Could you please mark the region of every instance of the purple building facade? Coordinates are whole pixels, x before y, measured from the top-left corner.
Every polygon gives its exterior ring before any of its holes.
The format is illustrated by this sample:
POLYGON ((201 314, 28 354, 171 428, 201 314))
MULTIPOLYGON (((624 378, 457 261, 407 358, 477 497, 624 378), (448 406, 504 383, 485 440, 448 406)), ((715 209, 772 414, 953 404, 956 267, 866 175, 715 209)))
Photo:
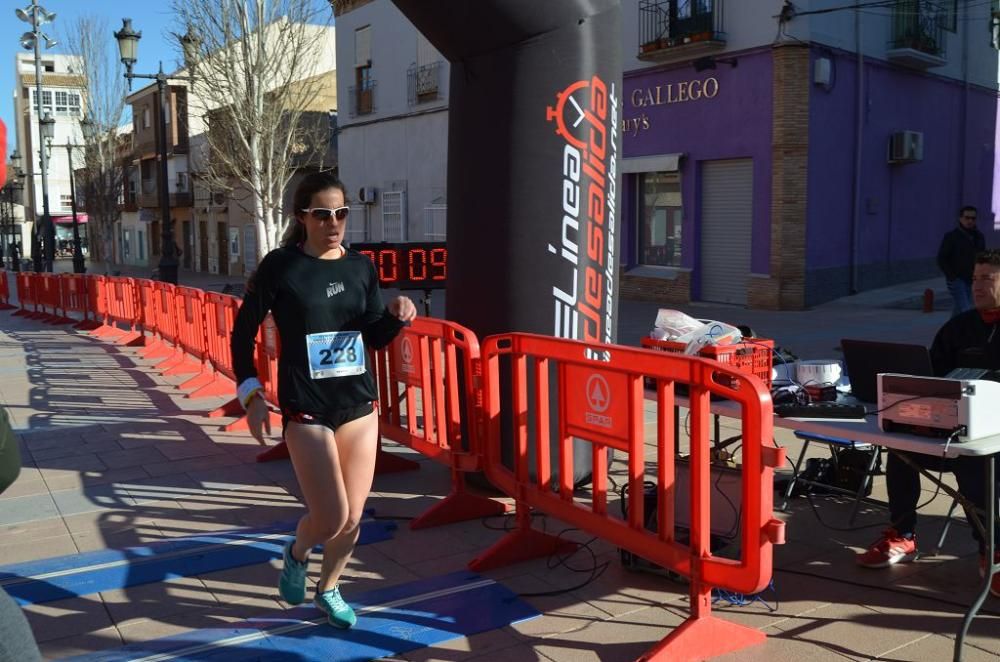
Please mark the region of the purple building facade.
POLYGON ((935 256, 941 235, 955 225, 961 205, 977 205, 988 246, 1000 246, 992 212, 998 93, 993 89, 874 58, 862 59, 860 87, 856 54, 817 44, 796 42, 726 52, 713 59, 679 62, 625 73, 623 91, 622 287, 626 295, 660 301, 712 301, 770 308, 799 309, 859 291, 937 275, 935 256))

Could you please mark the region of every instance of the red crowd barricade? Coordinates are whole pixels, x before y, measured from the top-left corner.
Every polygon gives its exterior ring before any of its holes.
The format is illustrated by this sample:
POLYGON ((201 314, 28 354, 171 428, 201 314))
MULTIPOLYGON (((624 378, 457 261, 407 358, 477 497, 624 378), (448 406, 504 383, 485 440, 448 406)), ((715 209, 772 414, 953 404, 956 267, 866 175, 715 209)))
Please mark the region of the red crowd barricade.
POLYGON ((411 522, 411 528, 421 528, 504 513, 509 509, 506 504, 470 493, 466 488, 465 473, 483 470, 483 418, 481 390, 481 365, 478 339, 469 329, 448 321, 418 317, 387 348, 373 353, 372 368, 379 386, 380 434, 452 468, 452 493, 411 522))
POLYGON ((173 297, 177 352, 174 357, 157 365, 164 375, 173 375, 209 371, 204 326, 204 309, 202 291, 194 288, 174 286, 173 297))
POLYGON ((10 293, 8 277, 8 271, 0 269, 0 310, 9 310, 17 308, 9 303, 10 293))
POLYGON ((61 304, 60 277, 52 273, 37 274, 38 282, 38 298, 45 316, 42 321, 49 324, 65 324, 74 321, 60 314, 61 304))
POLYGON ((14 313, 15 316, 20 316, 29 317, 36 309, 35 299, 33 289, 33 280, 30 273, 18 272, 15 277, 19 306, 19 310, 14 313))
POLYGON ((142 327, 145 333, 142 337, 140 356, 144 358, 155 358, 169 356, 171 352, 170 348, 164 346, 160 331, 160 326, 158 318, 157 295, 155 288, 155 282, 147 279, 135 279, 137 306, 138 312, 142 327))
POLYGON ((212 292, 203 292, 203 299, 207 358, 213 370, 198 375, 180 385, 180 389, 195 388, 185 397, 196 398, 234 394, 236 390, 235 377, 231 354, 230 339, 240 303, 239 298, 212 292))
MULTIPOLYGON (((152 282, 151 304, 147 302, 143 306, 144 314, 148 314, 155 322, 155 329, 159 342, 153 343, 139 354, 145 358, 156 359, 163 359, 153 367, 159 368, 178 360, 184 355, 179 345, 178 322, 175 309, 176 305, 175 301, 176 297, 175 286, 169 283, 159 282, 152 282)), ((144 295, 140 294, 140 302, 144 295)))
POLYGON ((82 274, 62 274, 60 280, 61 307, 65 316, 69 317, 71 312, 82 316, 82 320, 77 321, 74 327, 83 330, 90 330, 100 327, 100 323, 96 321, 95 316, 90 304, 89 288, 94 287, 92 278, 82 274))
MULTIPOLYGON (((256 340, 256 363, 258 378, 262 385, 265 400, 272 405, 278 404, 278 364, 280 352, 280 340, 275 322, 269 314, 260 326, 256 340)), ((228 432, 248 429, 248 422, 241 404, 235 398, 207 415, 211 417, 224 416, 238 416, 237 420, 222 427, 222 430, 228 432)), ((289 457, 284 441, 268 449, 257 456, 257 461, 262 462, 289 457)), ((269 414, 271 425, 280 429, 281 416, 272 410, 269 414)))
POLYGON ((135 279, 124 277, 105 277, 104 286, 104 304, 106 308, 106 319, 105 323, 113 329, 112 333, 120 336, 115 339, 116 343, 125 345, 135 342, 143 335, 137 324, 139 320, 135 279), (121 329, 118 324, 127 325, 128 331, 121 329))
POLYGON ((608 345, 590 346, 580 342, 525 334, 506 334, 487 338, 482 345, 487 422, 486 473, 492 483, 516 499, 517 528, 469 565, 477 571, 552 553, 566 542, 531 528, 531 509, 541 510, 634 554, 689 578, 692 616, 643 658, 653 660, 701 660, 764 641, 764 633, 711 616, 711 589, 715 587, 751 594, 768 586, 772 565, 772 545, 783 540, 783 523, 772 518, 773 468, 783 463, 783 450, 772 447, 772 407, 769 394, 758 380, 713 361, 634 348, 608 345), (711 550, 710 393, 738 403, 742 429, 742 518, 739 524, 740 558, 716 558, 711 550), (678 503, 675 459, 679 449, 673 430, 675 382, 689 383, 690 459, 690 531, 686 540, 677 534, 674 511, 678 503), (646 527, 645 498, 629 498, 627 514, 617 518, 608 510, 608 450, 623 455, 628 467, 627 491, 632 495, 645 495, 644 481, 654 482, 657 500, 655 531, 646 527), (592 443, 593 490, 589 502, 574 497, 574 438, 592 443), (655 381, 655 458, 646 457, 645 378, 655 381), (513 441, 513 470, 503 466, 500 448, 504 427, 513 441), (510 393, 501 393, 501 358, 510 368, 510 393), (556 409, 549 403, 553 388, 558 396, 556 409), (550 435, 556 434, 555 458, 550 445, 550 435), (655 476, 647 475, 646 465, 655 464, 655 476))

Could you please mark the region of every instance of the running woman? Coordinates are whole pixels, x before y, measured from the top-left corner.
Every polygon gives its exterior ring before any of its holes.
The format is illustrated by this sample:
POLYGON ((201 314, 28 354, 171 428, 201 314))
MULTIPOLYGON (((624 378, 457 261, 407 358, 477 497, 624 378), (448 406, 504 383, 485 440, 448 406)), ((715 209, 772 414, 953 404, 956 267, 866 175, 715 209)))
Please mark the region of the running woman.
POLYGON ((385 347, 417 313, 410 298, 399 296, 384 306, 375 267, 368 257, 342 246, 349 212, 343 184, 327 172, 306 175, 293 194, 294 220, 278 248, 266 255, 250 282, 235 323, 231 343, 239 400, 247 411, 251 434, 263 444, 265 428, 270 435, 268 410, 254 364, 254 342, 259 326, 271 311, 282 343, 278 374, 278 396, 282 417, 282 431, 308 511, 299 521, 294 538, 285 545, 278 593, 293 606, 305 601, 308 555, 315 545, 323 544, 323 563, 314 601, 335 627, 348 628, 356 623, 356 614, 340 594, 338 583, 358 539, 364 505, 372 485, 378 440, 378 420, 372 404, 378 398, 374 380, 366 365, 366 349, 385 347))

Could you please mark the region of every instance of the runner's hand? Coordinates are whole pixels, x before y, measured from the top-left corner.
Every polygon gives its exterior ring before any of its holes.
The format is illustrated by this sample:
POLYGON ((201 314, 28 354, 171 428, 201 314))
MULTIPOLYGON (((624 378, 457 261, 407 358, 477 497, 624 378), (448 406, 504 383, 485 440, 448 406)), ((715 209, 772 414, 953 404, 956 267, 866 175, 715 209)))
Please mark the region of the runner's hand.
POLYGON ((265 445, 263 431, 266 430, 267 435, 271 436, 271 429, 270 414, 268 406, 264 398, 259 395, 255 395, 250 401, 247 411, 247 416, 250 433, 260 444, 265 445))
POLYGON ((417 313, 415 305, 409 297, 399 296, 392 300, 388 307, 389 313, 404 322, 410 322, 416 317, 417 313))

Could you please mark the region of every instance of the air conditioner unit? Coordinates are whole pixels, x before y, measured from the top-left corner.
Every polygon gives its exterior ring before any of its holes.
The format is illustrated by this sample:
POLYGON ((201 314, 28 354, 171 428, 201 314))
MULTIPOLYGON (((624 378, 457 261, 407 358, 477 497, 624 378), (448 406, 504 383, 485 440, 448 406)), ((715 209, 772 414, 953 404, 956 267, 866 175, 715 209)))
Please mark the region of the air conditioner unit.
POLYGON ((915 131, 899 131, 893 133, 890 138, 888 160, 889 163, 908 163, 921 161, 923 158, 923 133, 915 131))
POLYGON ((374 204, 376 200, 376 196, 377 190, 372 187, 360 187, 358 195, 358 202, 364 204, 374 204))

